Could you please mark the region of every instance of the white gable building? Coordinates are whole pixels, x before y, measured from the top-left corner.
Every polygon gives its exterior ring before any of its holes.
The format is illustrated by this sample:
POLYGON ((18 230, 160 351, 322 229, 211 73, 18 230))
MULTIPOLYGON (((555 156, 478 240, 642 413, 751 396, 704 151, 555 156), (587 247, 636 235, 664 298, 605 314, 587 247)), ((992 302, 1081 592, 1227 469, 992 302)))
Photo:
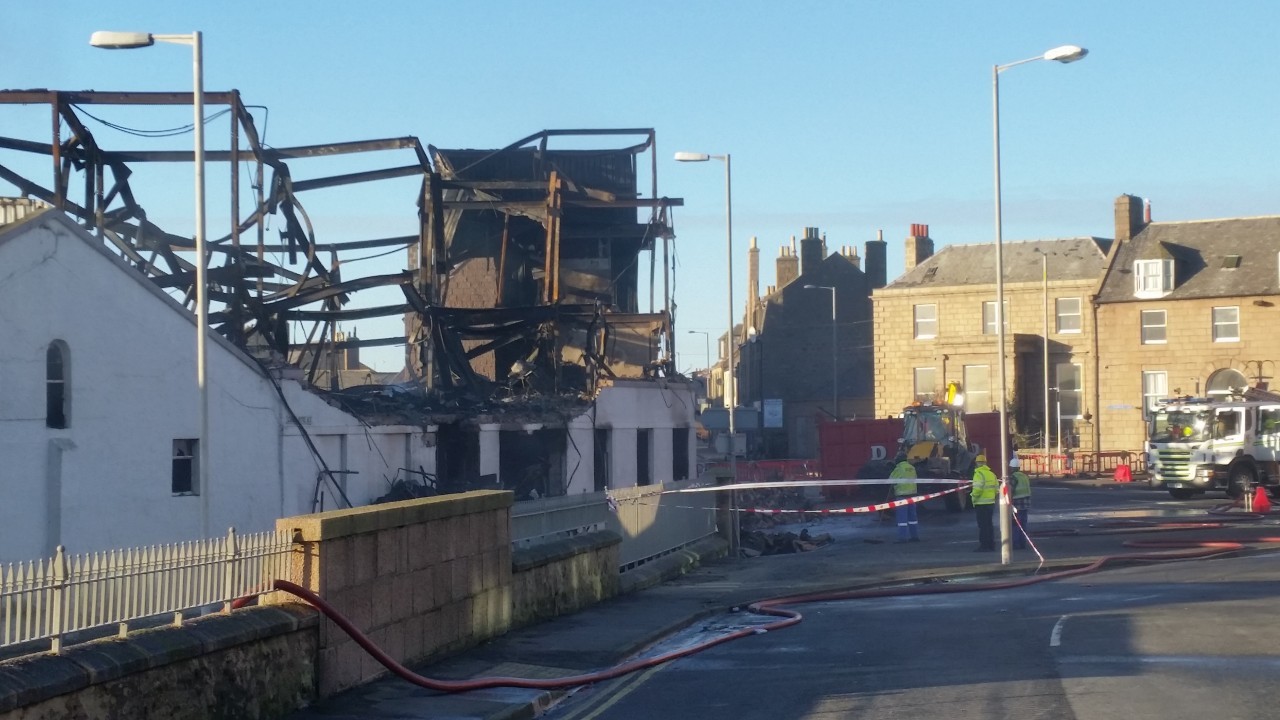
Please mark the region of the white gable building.
MULTIPOLYGON (((257 362, 213 333, 208 344, 210 487, 198 487, 199 396, 195 372, 195 316, 61 213, 46 211, 0 228, 0 562, 47 556, 60 544, 76 552, 216 536, 233 526, 242 533, 271 529, 277 517, 312 512, 317 506, 317 479, 321 466, 282 401, 273 381, 257 362)), ((281 392, 331 470, 348 470, 335 476, 354 505, 367 504, 384 493, 403 468, 435 470, 435 449, 420 426, 368 426, 287 379, 278 381, 281 392)), ((337 505, 334 483, 322 486, 326 509, 337 505)))

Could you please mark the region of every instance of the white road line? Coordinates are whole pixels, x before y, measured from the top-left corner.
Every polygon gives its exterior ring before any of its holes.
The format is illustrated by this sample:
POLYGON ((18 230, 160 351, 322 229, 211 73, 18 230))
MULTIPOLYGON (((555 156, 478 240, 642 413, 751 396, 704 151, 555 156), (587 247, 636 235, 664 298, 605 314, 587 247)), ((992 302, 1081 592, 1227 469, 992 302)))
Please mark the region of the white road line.
POLYGON ((1061 643, 1061 633, 1064 624, 1069 615, 1064 615, 1059 618, 1051 632, 1049 647, 1058 647, 1061 643))

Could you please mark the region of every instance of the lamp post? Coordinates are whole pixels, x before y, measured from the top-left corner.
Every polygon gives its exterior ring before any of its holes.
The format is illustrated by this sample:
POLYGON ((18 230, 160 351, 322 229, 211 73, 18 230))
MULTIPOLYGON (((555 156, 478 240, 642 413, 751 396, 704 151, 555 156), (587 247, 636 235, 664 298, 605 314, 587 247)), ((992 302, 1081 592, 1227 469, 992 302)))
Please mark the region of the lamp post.
POLYGON ((711 364, 709 345, 709 337, 710 333, 705 331, 697 331, 689 330, 687 334, 700 334, 704 336, 705 348, 706 365, 709 371, 711 364))
POLYGON ((1041 60, 1069 63, 1079 60, 1087 55, 1087 50, 1078 46, 1066 45, 1048 50, 1042 55, 1002 65, 993 65, 993 143, 995 202, 996 316, 998 352, 999 410, 1000 473, 999 504, 1001 543, 1001 564, 1009 564, 1011 554, 1011 521, 1009 507, 1005 492, 1008 470, 1008 431, 1005 353, 1005 332, 1003 314, 1004 291, 1003 285, 1002 222, 1000 161, 999 88, 999 77, 1001 72, 1016 66, 1041 60))
POLYGON ((193 54, 193 86, 195 191, 195 246, 197 325, 197 381, 199 393, 198 487, 201 500, 201 519, 203 536, 208 537, 210 533, 210 496, 209 399, 207 376, 208 297, 207 290, 207 261, 205 239, 205 152, 202 54, 202 33, 198 31, 188 34, 157 34, 134 32, 97 31, 91 35, 90 44, 95 47, 110 49, 129 49, 151 46, 156 42, 191 45, 193 54))
MULTIPOLYGON (((736 340, 734 334, 733 271, 731 176, 731 158, 729 154, 718 155, 683 151, 675 153, 674 160, 681 162, 705 162, 712 159, 723 160, 725 168, 726 206, 726 232, 727 246, 726 267, 728 284, 727 291, 728 308, 727 363, 725 373, 725 399, 728 415, 729 437, 728 447, 730 462, 731 482, 736 484, 736 426, 735 422, 736 386, 734 375, 734 361, 736 340)), ((730 491, 731 502, 732 527, 730 541, 730 550, 732 557, 737 558, 739 543, 739 520, 737 516, 735 492, 730 491)))
POLYGON ((1043 319, 1043 350, 1044 424, 1042 441, 1044 457, 1047 463, 1049 456, 1049 361, 1049 311, 1047 254, 1042 252, 1043 319))
POLYGON ((821 286, 806 284, 803 289, 812 289, 829 290, 831 294, 831 344, 832 384, 832 410, 834 420, 840 420, 839 407, 838 366, 837 339, 837 301, 836 288, 832 286, 821 286))

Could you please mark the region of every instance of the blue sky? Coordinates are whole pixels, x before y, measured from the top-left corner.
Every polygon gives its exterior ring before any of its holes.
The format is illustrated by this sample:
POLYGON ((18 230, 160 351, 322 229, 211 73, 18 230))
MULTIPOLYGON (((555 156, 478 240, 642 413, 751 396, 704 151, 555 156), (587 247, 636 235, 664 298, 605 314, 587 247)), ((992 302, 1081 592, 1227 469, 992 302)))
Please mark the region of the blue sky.
MULTIPOLYGON (((674 163, 677 149, 732 155, 736 302, 741 313, 748 238, 759 237, 764 285, 770 284, 776 249, 810 225, 826 233, 830 248, 863 244, 884 229, 891 279, 903 270, 902 242, 911 223, 927 223, 937 244, 989 242, 994 236, 991 69, 1067 43, 1085 46, 1091 54, 1078 64, 1030 63, 1001 75, 1002 172, 1005 240, 1113 234, 1112 201, 1123 192, 1151 199, 1156 221, 1277 214, 1280 144, 1280 56, 1274 50, 1280 3, 1101 2, 1043 3, 971 2, 485 2, 217 2, 51 0, 6 8, 0 43, 6 58, 0 88, 187 91, 191 86, 190 51, 175 45, 112 53, 88 46, 90 32, 101 29, 204 33, 206 90, 239 90, 246 104, 269 106, 255 113, 270 145, 284 146, 414 135, 436 146, 495 148, 548 128, 649 127, 657 129, 659 193, 686 200, 676 212, 679 368, 704 365, 704 342, 684 330, 723 332, 726 325, 723 165, 674 163)), ((322 242, 413 232, 415 182, 318 195, 307 205, 322 242)), ((164 167, 139 198, 161 224, 178 233, 191 224, 189 167, 164 167)), ((116 108, 91 109, 94 114, 133 127, 160 128, 189 123, 189 110, 116 108)), ((46 141, 50 124, 43 109, 0 107, 0 134, 46 141)), ((191 136, 154 141, 120 136, 91 123, 104 146, 119 149, 186 148, 191 136)), ((227 178, 210 169, 210 236, 226 233, 227 213, 215 193, 227 178)), ((365 262, 368 273, 395 270, 399 255, 365 262)), ((225 147, 225 122, 209 125, 209 148, 225 147)), ((307 165, 304 174, 348 171, 336 165, 307 165)), ((360 324, 362 338, 396 332, 360 324)), ((379 366, 398 362, 398 351, 382 351, 379 366)))

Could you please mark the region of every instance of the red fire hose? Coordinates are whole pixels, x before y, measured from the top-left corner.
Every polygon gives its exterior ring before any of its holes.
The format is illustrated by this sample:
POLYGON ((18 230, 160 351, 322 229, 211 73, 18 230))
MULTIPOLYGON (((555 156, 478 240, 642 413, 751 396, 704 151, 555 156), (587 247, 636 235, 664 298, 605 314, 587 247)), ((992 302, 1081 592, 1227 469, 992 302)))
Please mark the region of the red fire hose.
MULTIPOLYGON (((753 602, 747 606, 750 611, 781 618, 758 626, 737 630, 690 647, 649 658, 631 661, 607 669, 554 679, 535 679, 508 677, 491 677, 460 681, 428 678, 413 672, 388 655, 339 612, 318 595, 289 581, 276 580, 273 587, 303 599, 326 615, 373 657, 395 675, 417 686, 443 692, 460 692, 499 687, 511 687, 549 690, 570 688, 607 680, 672 661, 740 638, 783 628, 799 623, 804 618, 800 613, 782 606, 865 598, 949 594, 1014 588, 1096 572, 1108 565, 1208 558, 1242 550, 1247 545, 1235 540, 1166 541, 1151 540, 1125 542, 1127 547, 1181 551, 1106 556, 1084 566, 1016 579, 980 584, 948 584, 934 583, 903 587, 867 588, 786 596, 753 602)), ((1153 526, 1148 529, 1177 529, 1221 527, 1219 523, 1175 523, 1171 527, 1153 526)), ((1250 543, 1280 543, 1280 537, 1255 538, 1250 543)), ((1137 529, 1129 523, 1128 532, 1137 529)))

